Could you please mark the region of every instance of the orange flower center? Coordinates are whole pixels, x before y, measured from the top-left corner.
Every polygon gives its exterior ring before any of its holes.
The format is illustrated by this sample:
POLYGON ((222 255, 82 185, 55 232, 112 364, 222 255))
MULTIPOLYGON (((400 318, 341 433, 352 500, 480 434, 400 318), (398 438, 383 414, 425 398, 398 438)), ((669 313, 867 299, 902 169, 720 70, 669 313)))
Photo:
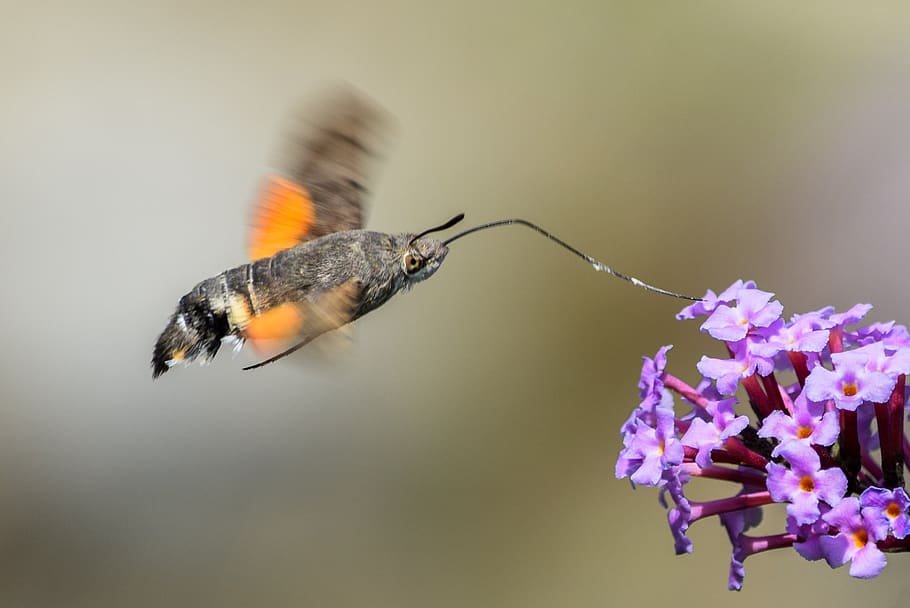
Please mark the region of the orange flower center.
POLYGON ((797 438, 804 439, 810 437, 813 429, 805 426, 800 426, 797 432, 797 438))
POLYGON ((896 502, 890 502, 885 511, 888 517, 892 519, 897 518, 901 514, 901 510, 899 506, 896 502))
POLYGON ((849 383, 844 383, 842 386, 842 391, 844 396, 851 397, 855 396, 857 394, 858 390, 857 384, 854 381, 849 383))
POLYGON ((853 540, 855 545, 859 548, 864 547, 868 542, 868 534, 866 530, 862 529, 853 534, 853 540))
POLYGON ((808 492, 812 492, 814 489, 814 481, 812 477, 808 476, 805 476, 800 479, 799 486, 802 491, 808 492))

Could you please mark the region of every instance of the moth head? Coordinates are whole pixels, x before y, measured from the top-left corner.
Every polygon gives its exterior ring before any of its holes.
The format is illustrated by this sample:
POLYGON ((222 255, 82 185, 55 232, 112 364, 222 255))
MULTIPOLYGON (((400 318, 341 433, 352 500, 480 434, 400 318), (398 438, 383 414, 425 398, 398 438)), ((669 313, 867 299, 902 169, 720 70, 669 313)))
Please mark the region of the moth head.
POLYGON ((416 282, 424 280, 436 272, 448 253, 448 247, 436 239, 421 238, 415 239, 412 236, 402 254, 400 260, 401 269, 409 281, 416 282))
POLYGON ((448 248, 446 244, 434 239, 424 238, 429 234, 448 229, 464 219, 464 214, 459 214, 443 224, 432 228, 415 235, 404 235, 406 244, 400 259, 401 268, 406 278, 412 283, 424 280, 436 272, 448 253, 448 248))

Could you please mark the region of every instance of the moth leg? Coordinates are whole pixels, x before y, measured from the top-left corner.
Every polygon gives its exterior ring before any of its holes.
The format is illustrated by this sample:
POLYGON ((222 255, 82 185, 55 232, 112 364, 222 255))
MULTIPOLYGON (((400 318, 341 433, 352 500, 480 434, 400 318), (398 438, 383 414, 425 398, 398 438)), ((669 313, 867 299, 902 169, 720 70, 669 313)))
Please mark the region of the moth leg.
POLYGON ((307 337, 307 338, 282 352, 263 361, 243 368, 244 371, 256 369, 278 360, 297 351, 317 337, 318 335, 307 337))

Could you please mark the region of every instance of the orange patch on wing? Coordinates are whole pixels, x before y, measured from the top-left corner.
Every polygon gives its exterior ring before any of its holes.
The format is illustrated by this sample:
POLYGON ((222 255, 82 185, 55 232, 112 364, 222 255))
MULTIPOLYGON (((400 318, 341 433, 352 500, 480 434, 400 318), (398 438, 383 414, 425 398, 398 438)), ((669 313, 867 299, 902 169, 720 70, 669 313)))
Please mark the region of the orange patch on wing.
POLYGON ((250 259, 255 260, 271 256, 280 251, 301 243, 314 223, 315 213, 310 195, 302 186, 279 176, 270 176, 255 208, 248 252, 250 259))
POLYGON ((267 350, 274 347, 277 341, 283 341, 298 335, 303 325, 304 316, 299 306, 293 303, 286 303, 270 309, 262 314, 251 318, 243 331, 243 337, 259 350, 267 350))

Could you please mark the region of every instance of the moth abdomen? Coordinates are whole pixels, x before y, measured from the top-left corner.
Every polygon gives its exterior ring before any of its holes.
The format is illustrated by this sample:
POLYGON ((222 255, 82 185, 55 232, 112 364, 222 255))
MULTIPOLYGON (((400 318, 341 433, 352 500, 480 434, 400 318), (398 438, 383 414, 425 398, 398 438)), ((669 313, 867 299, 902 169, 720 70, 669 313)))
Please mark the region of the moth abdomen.
POLYGON ((153 374, 156 378, 178 363, 188 363, 196 360, 205 364, 216 355, 224 338, 232 337, 239 341, 274 338, 285 333, 293 333, 299 323, 299 315, 295 308, 293 282, 273 272, 274 257, 263 259, 227 270, 198 284, 181 298, 167 325, 156 342, 152 360, 153 374))
POLYGON ((153 377, 157 378, 175 364, 199 359, 206 361, 214 357, 219 349, 222 339, 231 332, 227 311, 213 309, 204 287, 213 280, 209 279, 181 298, 167 325, 158 338, 153 353, 152 363, 153 377))

